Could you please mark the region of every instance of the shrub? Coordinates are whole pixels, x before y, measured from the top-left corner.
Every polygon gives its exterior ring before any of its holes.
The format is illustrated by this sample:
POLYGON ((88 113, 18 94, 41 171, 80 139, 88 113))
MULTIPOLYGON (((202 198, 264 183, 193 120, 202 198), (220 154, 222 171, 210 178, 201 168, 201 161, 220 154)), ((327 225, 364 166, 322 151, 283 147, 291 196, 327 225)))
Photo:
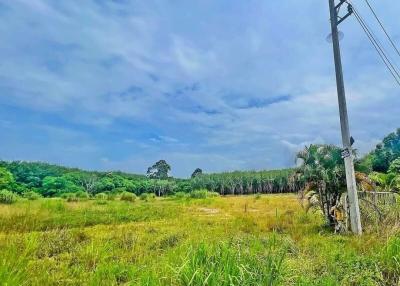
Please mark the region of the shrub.
POLYGON ((75 193, 62 193, 61 195, 61 199, 62 198, 67 200, 67 202, 76 202, 80 199, 77 198, 75 193))
POLYGON ((132 193, 128 192, 123 192, 121 195, 120 199, 123 201, 125 201, 134 202, 136 199, 136 195, 132 193))
POLYGON ((95 199, 98 200, 107 200, 108 198, 107 194, 105 193, 99 193, 95 195, 95 199))
POLYGON ((81 200, 89 199, 89 194, 87 192, 83 191, 79 191, 75 193, 76 198, 80 199, 81 200))
POLYGON ((108 192, 104 193, 107 195, 107 200, 111 201, 115 200, 116 196, 116 194, 114 193, 108 192))
POLYGON ((15 203, 18 199, 18 196, 14 193, 10 191, 4 189, 0 191, 0 203, 3 204, 11 204, 15 203))
POLYGON ((174 195, 174 197, 178 199, 182 199, 187 197, 187 194, 184 192, 176 192, 174 195))
POLYGON ((199 189, 201 190, 196 190, 191 192, 190 195, 191 198, 200 199, 204 199, 210 197, 216 197, 220 196, 220 194, 216 192, 210 192, 205 189, 199 189))
POLYGON ((155 199, 155 194, 153 193, 143 193, 138 197, 142 200, 147 201, 151 199, 155 199))
POLYGON ((207 198, 207 195, 208 191, 204 189, 200 189, 202 190, 196 190, 191 192, 190 195, 191 198, 199 199, 203 199, 207 198))
POLYGON ((40 198, 42 198, 42 197, 39 193, 32 191, 27 191, 29 192, 25 192, 23 195, 25 199, 26 198, 29 200, 36 200, 40 198))
POLYGON ((218 197, 221 195, 217 192, 208 192, 207 195, 207 197, 218 197))
POLYGON ((257 200, 261 198, 261 194, 259 193, 257 193, 254 198, 256 199, 254 200, 257 200))

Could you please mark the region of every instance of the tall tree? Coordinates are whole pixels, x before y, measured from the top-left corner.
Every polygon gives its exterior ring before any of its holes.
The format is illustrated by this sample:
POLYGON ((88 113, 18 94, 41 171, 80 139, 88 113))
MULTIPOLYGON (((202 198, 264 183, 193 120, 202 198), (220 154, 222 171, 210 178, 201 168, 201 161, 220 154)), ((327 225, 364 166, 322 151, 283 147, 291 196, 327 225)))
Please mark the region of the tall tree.
POLYGON ((155 164, 148 168, 147 172, 147 176, 150 178, 159 179, 167 179, 169 176, 169 172, 171 169, 170 165, 164 160, 159 160, 159 161, 155 163, 155 164))
POLYGON ((196 168, 193 173, 192 172, 191 178, 194 178, 200 175, 202 175, 203 172, 202 169, 198 168, 196 168))

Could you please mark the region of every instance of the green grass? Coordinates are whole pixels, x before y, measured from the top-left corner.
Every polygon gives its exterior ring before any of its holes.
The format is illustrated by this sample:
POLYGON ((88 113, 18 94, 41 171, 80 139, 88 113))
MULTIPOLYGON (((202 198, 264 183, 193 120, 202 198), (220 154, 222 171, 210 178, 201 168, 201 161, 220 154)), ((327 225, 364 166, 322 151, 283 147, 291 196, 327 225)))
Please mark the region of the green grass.
POLYGON ((369 231, 361 237, 334 235, 323 227, 323 218, 317 213, 305 213, 300 207, 295 195, 260 195, 236 197, 208 197, 204 199, 178 199, 174 198, 128 201, 99 199, 71 202, 60 199, 21 200, 11 205, 0 205, 0 285, 398 285, 400 273, 400 235, 395 226, 383 229, 378 233, 369 231))

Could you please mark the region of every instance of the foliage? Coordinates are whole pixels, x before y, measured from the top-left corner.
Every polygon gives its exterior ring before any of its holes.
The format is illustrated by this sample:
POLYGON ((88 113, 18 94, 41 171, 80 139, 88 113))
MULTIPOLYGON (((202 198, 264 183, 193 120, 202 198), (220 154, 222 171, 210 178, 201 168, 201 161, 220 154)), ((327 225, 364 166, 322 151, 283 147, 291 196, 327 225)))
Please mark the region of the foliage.
POLYGON ((10 187, 14 182, 14 178, 11 172, 10 172, 6 169, 2 167, 0 167, 0 189, 10 188, 10 187))
POLYGON ((397 174, 400 175, 400 157, 392 161, 389 167, 388 172, 391 173, 397 174))
POLYGON ((187 197, 187 193, 183 192, 176 192, 174 195, 174 197, 178 199, 182 199, 187 197))
POLYGON ((132 193, 128 192, 123 192, 121 195, 120 199, 123 201, 125 201, 134 202, 136 199, 136 195, 132 193))
POLYGON ((190 180, 192 190, 201 189, 208 189, 206 190, 217 192, 222 195, 233 194, 231 195, 262 193, 278 193, 297 192, 301 187, 301 182, 292 178, 293 169, 284 169, 282 170, 257 171, 239 172, 241 171, 228 172, 217 174, 204 174, 196 177, 190 180))
POLYGON ((78 199, 82 200, 89 199, 89 194, 86 192, 82 190, 80 190, 76 192, 75 195, 78 199))
POLYGON ((228 243, 221 243, 211 247, 203 243, 196 247, 192 247, 178 268, 177 275, 182 285, 224 285, 228 286, 233 285, 275 285, 281 279, 285 250, 276 253, 272 253, 271 246, 260 244, 258 240, 252 241, 251 240, 244 243, 241 241, 232 241, 228 243))
POLYGON ((61 198, 65 199, 68 202, 78 202, 79 200, 79 199, 76 195, 75 193, 62 193, 61 196, 61 198))
POLYGON ((400 128, 395 131, 397 132, 392 132, 383 139, 382 143, 378 144, 375 149, 372 153, 373 158, 372 159, 372 165, 373 171, 382 172, 387 172, 390 166, 391 162, 400 157, 400 128))
POLYGON ((193 172, 191 176, 191 178, 194 178, 203 174, 203 173, 202 169, 198 168, 196 168, 193 172))
POLYGON ((106 200, 108 199, 108 195, 105 193, 98 193, 95 195, 95 199, 98 200, 106 200))
POLYGON ((166 179, 169 177, 169 173, 171 169, 170 165, 164 160, 160 160, 155 163, 155 164, 148 168, 147 172, 147 176, 150 178, 155 179, 166 179))
POLYGON ((152 193, 143 193, 139 196, 140 200, 142 200, 147 201, 155 198, 155 195, 152 193))
POLYGON ((372 172, 369 176, 373 182, 377 184, 379 190, 382 191, 388 192, 395 191, 400 191, 400 176, 395 173, 387 173, 372 172))
POLYGON ((297 172, 297 176, 306 183, 304 188, 300 192, 302 198, 311 204, 318 204, 328 222, 333 225, 334 221, 330 214, 331 208, 339 204, 341 194, 345 192, 346 188, 346 182, 344 165, 344 161, 341 157, 341 148, 331 145, 311 145, 297 154, 297 158, 301 160, 301 164, 297 172))
POLYGON ((190 198, 201 199, 203 199, 211 197, 215 197, 219 196, 219 193, 206 190, 207 189, 199 189, 201 190, 196 190, 191 192, 190 194, 190 198))
POLYGON ((36 200, 42 198, 42 197, 39 193, 32 191, 28 191, 23 194, 23 197, 29 200, 36 200))
POLYGON ((11 204, 15 203, 18 199, 18 196, 14 193, 5 189, 1 190, 0 191, 0 204, 11 204))

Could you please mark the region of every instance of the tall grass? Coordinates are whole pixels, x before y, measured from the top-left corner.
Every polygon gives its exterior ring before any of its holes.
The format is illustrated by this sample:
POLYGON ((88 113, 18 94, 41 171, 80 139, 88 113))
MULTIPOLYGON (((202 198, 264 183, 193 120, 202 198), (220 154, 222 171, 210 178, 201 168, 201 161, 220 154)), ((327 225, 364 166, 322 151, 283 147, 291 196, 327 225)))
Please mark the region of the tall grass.
POLYGON ((251 240, 249 241, 235 241, 223 242, 216 245, 208 245, 204 243, 190 247, 187 254, 182 261, 181 265, 175 268, 177 280, 183 285, 208 285, 212 286, 247 285, 276 285, 281 279, 283 261, 286 253, 285 249, 275 250, 276 245, 263 245, 257 240, 251 240))
POLYGON ((0 205, 0 284, 13 285, 153 285, 159 286, 202 285, 399 285, 400 233, 394 227, 388 232, 374 233, 370 232, 361 237, 333 235, 322 227, 323 219, 319 213, 305 213, 299 205, 295 195, 261 195, 256 200, 254 196, 216 197, 204 199, 156 199, 147 201, 139 200, 132 204, 118 200, 109 201, 104 205, 97 204, 98 200, 71 202, 61 199, 20 200, 13 205, 0 205))

